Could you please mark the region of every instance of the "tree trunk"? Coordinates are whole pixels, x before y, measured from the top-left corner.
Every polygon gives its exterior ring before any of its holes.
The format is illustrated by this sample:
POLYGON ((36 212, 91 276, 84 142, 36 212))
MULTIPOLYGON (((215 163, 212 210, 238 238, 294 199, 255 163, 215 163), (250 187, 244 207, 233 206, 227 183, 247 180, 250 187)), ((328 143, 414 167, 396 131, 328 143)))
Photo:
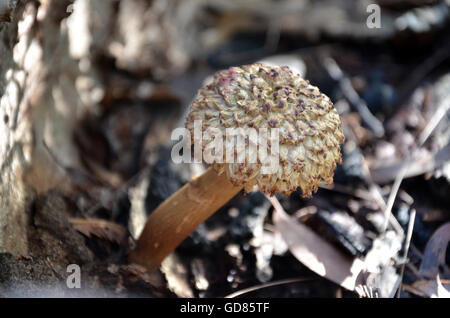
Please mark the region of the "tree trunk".
MULTIPOLYGON (((79 155, 73 141, 73 134, 80 120, 88 113, 94 116, 99 115, 111 99, 118 98, 117 94, 136 94, 141 76, 163 79, 185 68, 188 61, 186 53, 179 45, 178 28, 170 24, 169 16, 178 8, 163 1, 130 0, 126 1, 108 0, 19 0, 14 10, 6 13, 11 22, 0 22, 0 179, 0 252, 9 252, 16 255, 28 254, 27 229, 31 205, 35 196, 50 189, 67 187, 67 175, 62 167, 80 168, 79 155), (117 77, 117 69, 136 75, 136 80, 114 81, 117 77)), ((0 0, 0 10, 7 4, 9 0, 0 0)), ((0 20, 5 20, 4 15, 0 12, 0 20)))

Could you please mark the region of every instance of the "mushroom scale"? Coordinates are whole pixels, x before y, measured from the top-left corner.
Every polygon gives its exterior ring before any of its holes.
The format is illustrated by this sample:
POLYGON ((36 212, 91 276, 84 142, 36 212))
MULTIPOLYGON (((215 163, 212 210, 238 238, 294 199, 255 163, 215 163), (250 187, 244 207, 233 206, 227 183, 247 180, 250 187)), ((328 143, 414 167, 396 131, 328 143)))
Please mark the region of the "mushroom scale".
MULTIPOLYGON (((213 162, 212 166, 218 174, 225 172, 233 185, 242 186, 249 192, 256 184, 261 192, 272 195, 276 192, 288 194, 300 188, 304 197, 310 197, 317 189, 320 182, 332 183, 335 166, 341 162, 340 146, 344 141, 340 118, 330 99, 307 81, 295 74, 286 66, 277 67, 260 64, 252 64, 227 69, 216 73, 212 82, 199 90, 186 121, 186 127, 194 137, 194 121, 202 120, 202 132, 206 131, 210 128, 219 129, 224 137, 227 133, 226 128, 236 128, 245 139, 246 156, 244 162, 213 162), (261 169, 263 163, 258 156, 257 161, 249 160, 249 142, 247 128, 255 128, 257 132, 261 128, 279 128, 279 155, 278 168, 274 173, 264 174, 261 169)), ((203 154, 207 144, 203 143, 203 154)), ((270 141, 267 152, 270 153, 270 141)), ((235 148, 235 159, 238 154, 235 148)))

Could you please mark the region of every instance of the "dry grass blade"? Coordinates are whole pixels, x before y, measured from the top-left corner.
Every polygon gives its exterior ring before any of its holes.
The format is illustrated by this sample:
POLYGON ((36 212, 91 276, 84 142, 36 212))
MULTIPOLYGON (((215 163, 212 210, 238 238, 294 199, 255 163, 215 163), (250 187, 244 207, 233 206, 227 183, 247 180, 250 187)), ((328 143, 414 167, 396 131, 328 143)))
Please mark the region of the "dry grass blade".
MULTIPOLYGON (((401 282, 403 279, 404 271, 408 254, 410 244, 412 236, 414 225, 416 213, 415 209, 414 208, 411 212, 408 226, 407 235, 405 241, 403 260, 404 262, 401 268, 400 278, 401 282)), ((397 297, 400 298, 402 284, 400 282, 400 286, 398 290, 397 297)))
POLYGON ((88 219, 70 218, 69 220, 75 229, 84 235, 88 237, 94 236, 122 245, 127 242, 128 235, 128 231, 122 226, 112 222, 104 220, 98 219, 88 219))
POLYGON ((357 110, 363 121, 372 132, 378 137, 382 137, 385 133, 383 125, 371 112, 367 104, 358 94, 353 87, 350 80, 343 72, 339 66, 334 59, 328 56, 322 59, 322 63, 325 68, 329 74, 334 80, 339 82, 340 88, 342 93, 352 106, 357 110))
POLYGON ((403 179, 412 161, 416 158, 419 148, 422 147, 425 142, 426 141, 450 108, 450 96, 443 100, 443 101, 438 107, 435 113, 430 120, 427 125, 423 130, 419 137, 419 141, 418 145, 416 149, 412 154, 403 164, 401 169, 397 175, 390 195, 388 199, 386 208, 385 213, 385 220, 384 230, 386 230, 388 225, 388 220, 389 220, 394 202, 403 179))
POLYGON ((246 294, 262 289, 270 287, 288 284, 303 282, 313 280, 313 278, 295 278, 293 279, 287 279, 270 282, 263 284, 243 289, 230 294, 224 297, 225 298, 236 298, 245 294, 246 294))
POLYGON ((354 290, 357 278, 363 267, 363 262, 358 259, 352 259, 346 256, 329 243, 306 226, 289 217, 283 209, 278 201, 275 197, 267 197, 275 209, 273 216, 273 221, 277 229, 287 243, 290 251, 296 258, 311 270, 320 275, 336 283, 349 290, 354 290))

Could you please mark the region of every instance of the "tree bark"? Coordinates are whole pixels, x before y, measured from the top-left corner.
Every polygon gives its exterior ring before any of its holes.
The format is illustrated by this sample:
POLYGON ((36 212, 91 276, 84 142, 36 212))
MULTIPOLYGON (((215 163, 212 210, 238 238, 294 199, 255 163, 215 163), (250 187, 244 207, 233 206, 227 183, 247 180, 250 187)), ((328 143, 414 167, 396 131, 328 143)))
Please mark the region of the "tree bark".
POLYGON ((11 22, 0 22, 0 235, 0 252, 9 252, 16 255, 28 254, 27 229, 31 205, 36 195, 54 188, 64 189, 68 187, 67 172, 61 167, 80 168, 79 153, 73 141, 74 130, 79 129, 77 125, 86 114, 98 117, 113 99, 121 98, 120 94, 139 95, 138 86, 143 77, 163 79, 187 68, 188 56, 179 45, 178 29, 170 23, 177 5, 169 5, 165 1, 125 0, 19 0, 14 10, 8 13, 11 22))

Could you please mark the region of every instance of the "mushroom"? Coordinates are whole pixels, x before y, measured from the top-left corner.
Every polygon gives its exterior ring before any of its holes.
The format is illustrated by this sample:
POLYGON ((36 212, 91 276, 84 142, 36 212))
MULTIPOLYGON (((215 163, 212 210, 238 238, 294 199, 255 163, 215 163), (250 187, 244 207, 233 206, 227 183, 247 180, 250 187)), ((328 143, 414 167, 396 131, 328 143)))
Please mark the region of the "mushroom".
MULTIPOLYGON (((292 72, 288 67, 270 66, 262 64, 254 64, 237 67, 233 67, 215 74, 212 83, 200 89, 192 105, 186 120, 186 127, 193 137, 196 121, 201 121, 203 132, 213 128, 226 135, 227 128, 234 128, 240 131, 250 128, 276 128, 279 134, 278 143, 279 160, 276 171, 262 173, 264 162, 261 158, 253 162, 246 156, 244 160, 236 162, 213 162, 208 170, 198 177, 188 183, 162 203, 152 212, 138 241, 136 249, 130 254, 130 261, 143 265, 150 271, 157 269, 164 258, 174 251, 176 247, 202 223, 239 192, 243 189, 247 192, 257 186, 261 192, 272 195, 276 192, 288 194, 300 188, 304 197, 309 197, 316 191, 320 182, 332 183, 334 170, 341 161, 340 145, 345 141, 339 116, 330 99, 307 81, 292 72)), ((246 150, 250 144, 250 138, 245 138, 246 150)), ((268 142, 268 147, 275 146, 268 142)), ((203 144, 203 152, 207 146, 203 144)))

